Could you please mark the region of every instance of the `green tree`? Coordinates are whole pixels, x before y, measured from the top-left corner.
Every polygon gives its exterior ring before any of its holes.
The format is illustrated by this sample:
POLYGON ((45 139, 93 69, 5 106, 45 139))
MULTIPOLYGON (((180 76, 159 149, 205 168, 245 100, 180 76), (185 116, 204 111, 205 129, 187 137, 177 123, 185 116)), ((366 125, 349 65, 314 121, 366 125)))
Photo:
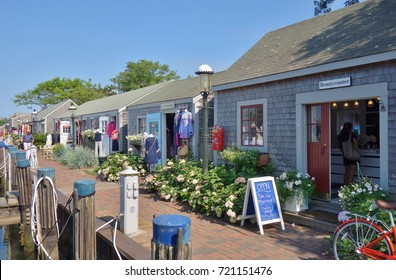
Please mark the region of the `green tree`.
POLYGON ((103 88, 99 85, 94 84, 89 80, 88 82, 78 78, 73 79, 56 77, 50 80, 39 83, 35 88, 16 95, 13 101, 18 106, 26 106, 31 109, 35 105, 44 108, 52 104, 57 104, 65 100, 70 99, 77 103, 79 105, 88 101, 115 94, 113 87, 109 86, 103 88))
MULTIPOLYGON (((316 16, 322 14, 331 12, 331 4, 335 1, 333 0, 317 0, 319 1, 314 1, 314 15, 316 16)), ((348 6, 358 3, 359 3, 359 0, 346 0, 344 3, 345 7, 348 6)))
POLYGON ((0 126, 6 124, 8 120, 7 118, 0 118, 0 126))
POLYGON ((174 79, 181 79, 176 73, 176 71, 170 70, 168 65, 162 65, 158 62, 154 62, 146 60, 141 60, 138 62, 127 62, 125 71, 121 72, 115 77, 110 80, 114 83, 114 87, 120 92, 125 92, 136 89, 145 87, 159 83, 164 81, 168 81, 174 79))

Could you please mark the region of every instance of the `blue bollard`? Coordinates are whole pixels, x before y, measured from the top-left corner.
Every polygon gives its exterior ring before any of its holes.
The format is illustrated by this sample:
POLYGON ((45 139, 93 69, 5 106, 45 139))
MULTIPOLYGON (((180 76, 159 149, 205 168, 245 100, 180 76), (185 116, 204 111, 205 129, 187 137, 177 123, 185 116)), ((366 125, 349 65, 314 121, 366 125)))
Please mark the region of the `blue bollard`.
POLYGON ((84 197, 92 195, 95 193, 95 181, 93 180, 79 180, 74 182, 74 189, 78 190, 77 191, 78 197, 84 197))
POLYGON ((19 159, 18 161, 17 159, 16 166, 18 168, 26 168, 30 166, 30 161, 26 159, 19 159))
POLYGON ((153 242, 160 244, 163 244, 169 246, 177 246, 178 229, 182 227, 182 243, 183 245, 187 244, 190 240, 190 231, 191 223, 190 218, 181 215, 173 214, 166 214, 155 217, 153 220, 153 242))
POLYGON ((46 176, 52 179, 53 181, 55 178, 55 169, 53 167, 50 167, 46 168, 40 168, 37 170, 37 174, 38 178, 40 178, 46 176))

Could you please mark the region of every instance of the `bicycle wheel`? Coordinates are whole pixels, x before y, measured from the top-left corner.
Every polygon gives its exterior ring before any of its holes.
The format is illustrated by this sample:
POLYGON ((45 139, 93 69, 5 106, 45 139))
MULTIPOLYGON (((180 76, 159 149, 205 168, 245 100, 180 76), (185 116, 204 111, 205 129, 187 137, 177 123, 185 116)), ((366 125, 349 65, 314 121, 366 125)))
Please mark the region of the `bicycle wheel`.
MULTIPOLYGON (((335 259, 340 260, 364 260, 373 259, 368 256, 361 253, 359 248, 361 248, 379 236, 382 231, 380 227, 367 220, 362 220, 354 219, 346 222, 338 228, 335 232, 333 240, 333 251, 335 259)), ((385 238, 370 248, 385 254, 391 255, 391 246, 388 239, 385 238)))

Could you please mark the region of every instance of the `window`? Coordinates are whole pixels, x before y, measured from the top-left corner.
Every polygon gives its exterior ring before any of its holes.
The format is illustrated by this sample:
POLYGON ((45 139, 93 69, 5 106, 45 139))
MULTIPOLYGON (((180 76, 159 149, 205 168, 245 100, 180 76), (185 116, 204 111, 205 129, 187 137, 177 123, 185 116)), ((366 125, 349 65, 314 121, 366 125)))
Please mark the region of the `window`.
POLYGON ((238 143, 241 147, 255 148, 265 153, 267 148, 266 141, 266 119, 265 114, 266 104, 266 100, 253 100, 246 102, 239 102, 238 105, 239 117, 237 123, 239 128, 238 143))
POLYGON ((308 142, 320 142, 321 138, 321 106, 319 105, 308 106, 308 124, 307 122, 308 127, 307 132, 308 130, 308 142))
POLYGON ((107 117, 99 117, 99 126, 100 132, 105 133, 106 133, 108 122, 109 124, 109 117, 105 116, 107 117))
POLYGON ((139 117, 138 120, 138 132, 139 134, 143 134, 146 130, 146 118, 144 117, 139 117))

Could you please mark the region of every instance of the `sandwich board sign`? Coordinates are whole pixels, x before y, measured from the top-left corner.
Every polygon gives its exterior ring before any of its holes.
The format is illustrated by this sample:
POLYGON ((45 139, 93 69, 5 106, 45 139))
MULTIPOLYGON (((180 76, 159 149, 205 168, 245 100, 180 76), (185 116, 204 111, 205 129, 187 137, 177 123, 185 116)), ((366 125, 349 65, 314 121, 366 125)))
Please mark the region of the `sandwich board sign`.
POLYGON ((246 190, 242 215, 240 218, 242 227, 244 224, 244 220, 249 218, 256 217, 257 223, 259 227, 261 235, 264 235, 263 225, 278 222, 280 222, 282 230, 286 229, 285 228, 280 205, 276 188, 274 177, 268 176, 262 177, 252 178, 248 179, 246 190))

